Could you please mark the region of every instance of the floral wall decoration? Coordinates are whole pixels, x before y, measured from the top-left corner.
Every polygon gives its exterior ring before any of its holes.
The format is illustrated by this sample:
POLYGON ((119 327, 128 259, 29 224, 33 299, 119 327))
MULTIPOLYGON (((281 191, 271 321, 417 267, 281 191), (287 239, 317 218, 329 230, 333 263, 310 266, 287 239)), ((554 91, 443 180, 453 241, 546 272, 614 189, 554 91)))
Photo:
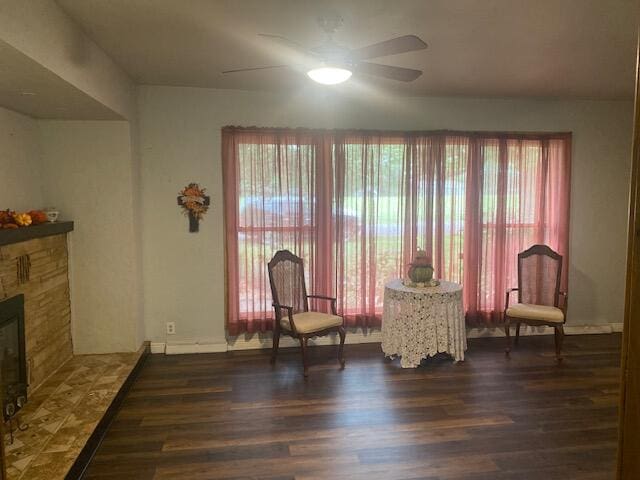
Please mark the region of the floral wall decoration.
POLYGON ((203 218, 204 215, 208 210, 210 202, 210 197, 205 194, 206 190, 205 188, 201 188, 197 183, 190 183, 180 191, 177 199, 179 207, 182 207, 183 213, 189 217, 189 232, 199 232, 199 223, 203 218))

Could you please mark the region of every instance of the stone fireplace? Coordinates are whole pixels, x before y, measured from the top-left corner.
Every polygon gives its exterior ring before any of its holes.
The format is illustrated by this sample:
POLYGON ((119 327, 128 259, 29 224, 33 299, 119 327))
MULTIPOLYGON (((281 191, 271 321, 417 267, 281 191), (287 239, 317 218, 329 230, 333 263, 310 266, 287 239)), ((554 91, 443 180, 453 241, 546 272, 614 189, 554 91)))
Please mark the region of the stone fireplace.
POLYGON ((0 302, 0 373, 1 397, 4 420, 8 420, 14 417, 27 401, 27 381, 24 324, 24 295, 17 295, 0 302))
POLYGON ((73 222, 61 222, 57 224, 47 224, 11 231, 2 231, 0 237, 0 302, 22 295, 24 300, 24 343, 26 363, 26 381, 29 391, 36 389, 62 365, 72 357, 71 320, 68 263, 67 233, 73 229, 73 222))

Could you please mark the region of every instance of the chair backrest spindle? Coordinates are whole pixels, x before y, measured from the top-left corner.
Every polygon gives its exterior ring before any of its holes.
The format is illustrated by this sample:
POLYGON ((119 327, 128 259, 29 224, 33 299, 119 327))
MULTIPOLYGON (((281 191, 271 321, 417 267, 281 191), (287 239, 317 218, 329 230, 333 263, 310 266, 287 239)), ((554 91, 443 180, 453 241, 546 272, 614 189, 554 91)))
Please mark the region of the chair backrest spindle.
POLYGON ((562 264, 562 256, 545 245, 534 245, 518 255, 518 295, 520 303, 558 307, 562 264))
POLYGON ((269 280, 272 293, 273 301, 278 304, 293 307, 295 313, 304 311, 308 311, 308 303, 304 272, 303 259, 286 250, 280 250, 274 256, 268 265, 269 280))

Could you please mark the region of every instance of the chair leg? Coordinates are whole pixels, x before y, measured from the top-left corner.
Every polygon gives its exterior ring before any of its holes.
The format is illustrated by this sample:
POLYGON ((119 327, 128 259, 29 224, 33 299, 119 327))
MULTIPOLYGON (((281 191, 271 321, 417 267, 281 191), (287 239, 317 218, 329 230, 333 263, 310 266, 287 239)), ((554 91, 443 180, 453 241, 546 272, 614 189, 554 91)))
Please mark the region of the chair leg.
POLYGON ((562 355, 561 353, 564 336, 563 325, 555 326, 555 341, 556 357, 558 362, 562 362, 562 355))
POLYGON ((505 319, 505 331, 507 346, 505 350, 505 355, 509 356, 511 349, 510 325, 510 323, 509 319, 505 319))
POLYGON ((516 324, 516 331, 515 340, 514 342, 516 346, 518 345, 519 341, 520 329, 521 323, 519 322, 517 323, 516 324))
POLYGON ((299 337, 301 348, 302 357, 303 363, 303 371, 304 377, 308 377, 308 370, 307 349, 307 345, 308 339, 306 336, 302 335, 299 337))
POLYGON ((275 327, 273 334, 273 341, 271 359, 271 364, 275 364, 276 360, 279 347, 280 332, 280 328, 275 327))
POLYGON ((340 343, 338 353, 338 359, 342 369, 346 368, 345 367, 344 350, 344 346, 346 335, 345 329, 341 325, 338 329, 338 330, 340 337, 340 343))

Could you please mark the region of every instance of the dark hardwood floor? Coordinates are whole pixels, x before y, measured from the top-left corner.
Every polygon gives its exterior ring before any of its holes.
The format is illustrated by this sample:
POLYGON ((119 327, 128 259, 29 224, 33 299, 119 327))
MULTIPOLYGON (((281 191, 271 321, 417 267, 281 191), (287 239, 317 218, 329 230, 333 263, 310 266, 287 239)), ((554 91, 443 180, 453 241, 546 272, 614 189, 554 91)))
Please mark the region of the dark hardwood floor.
POLYGON ((619 377, 620 335, 567 336, 565 340, 565 362, 559 366, 554 360, 553 337, 524 337, 509 360, 503 355, 504 339, 470 339, 466 362, 455 364, 445 357, 425 360, 417 370, 400 369, 399 360, 385 361, 378 344, 346 345, 347 368, 340 372, 333 347, 312 348, 309 380, 303 380, 299 350, 282 350, 276 367, 270 367, 268 351, 172 356, 151 355, 92 462, 85 479, 264 479, 344 479, 501 480, 506 479, 543 480, 568 479, 614 479, 619 377))

